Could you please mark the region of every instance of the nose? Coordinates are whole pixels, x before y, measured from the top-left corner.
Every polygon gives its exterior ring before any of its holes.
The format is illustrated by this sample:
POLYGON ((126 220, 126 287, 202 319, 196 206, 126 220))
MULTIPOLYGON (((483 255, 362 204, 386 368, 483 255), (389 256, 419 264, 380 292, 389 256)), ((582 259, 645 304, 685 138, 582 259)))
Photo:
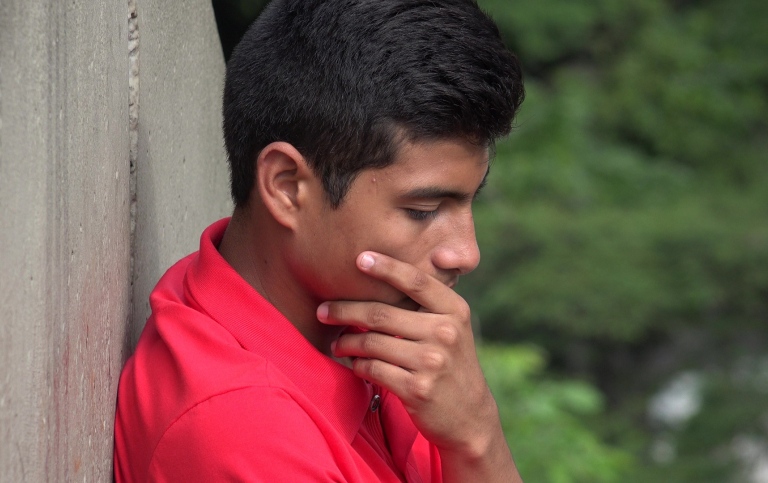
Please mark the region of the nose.
POLYGON ((474 223, 471 210, 467 211, 446 226, 445 232, 433 255, 433 263, 439 269, 463 275, 472 271, 478 266, 480 259, 480 253, 476 237, 474 223))

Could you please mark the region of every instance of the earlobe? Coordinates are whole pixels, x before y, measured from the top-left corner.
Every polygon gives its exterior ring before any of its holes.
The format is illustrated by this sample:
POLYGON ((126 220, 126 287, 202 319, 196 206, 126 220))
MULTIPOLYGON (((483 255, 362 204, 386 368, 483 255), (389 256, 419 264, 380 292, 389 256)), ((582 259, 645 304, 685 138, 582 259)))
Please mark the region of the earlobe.
POLYGON ((261 201, 277 222, 290 229, 294 230, 301 205, 302 194, 306 187, 307 175, 311 176, 311 171, 304 157, 291 144, 284 142, 274 142, 265 147, 259 154, 256 163, 256 184, 261 201))

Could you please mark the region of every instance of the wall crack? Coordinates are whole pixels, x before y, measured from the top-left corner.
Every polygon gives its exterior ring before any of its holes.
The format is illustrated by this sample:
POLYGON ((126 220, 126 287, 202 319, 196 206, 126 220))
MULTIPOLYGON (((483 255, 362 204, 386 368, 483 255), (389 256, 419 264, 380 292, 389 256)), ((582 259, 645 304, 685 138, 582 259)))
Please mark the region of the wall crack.
MULTIPOLYGON (((135 249, 137 206, 137 183, 138 141, 139 85, 139 32, 136 0, 128 0, 128 48, 129 52, 128 59, 129 117, 129 151, 130 173, 129 179, 130 215, 130 238, 129 242, 130 260, 129 271, 131 287, 131 296, 128 325, 128 334, 133 334, 133 313, 135 270, 135 249)), ((127 337, 130 345, 132 337, 127 337)))

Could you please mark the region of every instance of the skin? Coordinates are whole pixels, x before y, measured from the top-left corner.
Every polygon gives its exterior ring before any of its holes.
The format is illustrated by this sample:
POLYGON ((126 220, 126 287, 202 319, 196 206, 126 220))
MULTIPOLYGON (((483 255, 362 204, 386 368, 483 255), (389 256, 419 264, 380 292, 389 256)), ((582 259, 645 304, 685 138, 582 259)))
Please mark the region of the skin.
POLYGON ((459 139, 412 143, 403 142, 394 163, 383 169, 367 169, 358 174, 339 208, 333 210, 326 200, 323 187, 302 156, 289 143, 270 143, 257 159, 256 182, 247 206, 237 208, 219 248, 224 257, 251 285, 280 310, 319 351, 351 367, 358 376, 388 389, 400 398, 422 434, 440 449, 445 481, 521 481, 501 430, 497 406, 485 381, 475 351, 469 306, 453 289, 460 276, 473 270, 479 262, 471 205, 488 172, 488 150, 459 139), (343 332, 349 325, 367 329, 364 333, 343 332))

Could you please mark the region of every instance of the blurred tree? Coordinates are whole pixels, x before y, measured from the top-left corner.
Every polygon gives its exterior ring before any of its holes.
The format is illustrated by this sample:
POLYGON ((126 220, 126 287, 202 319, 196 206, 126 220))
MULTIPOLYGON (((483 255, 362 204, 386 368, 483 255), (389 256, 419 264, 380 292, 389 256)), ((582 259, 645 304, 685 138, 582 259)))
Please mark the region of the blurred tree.
POLYGON ((635 481, 739 481, 740 450, 730 443, 746 436, 764 443, 768 437, 765 423, 767 382, 736 387, 730 368, 747 356, 759 364, 768 345, 768 178, 767 150, 768 56, 767 3, 760 0, 690 2, 650 0, 636 2, 543 0, 512 5, 500 0, 481 2, 502 24, 500 29, 528 67, 528 96, 511 139, 499 146, 490 181, 475 213, 484 263, 459 287, 473 306, 485 340, 533 341, 550 351, 554 370, 583 376, 602 387, 610 403, 610 416, 602 420, 605 433, 647 457, 647 471, 634 471, 635 481), (646 416, 647 401, 669 378, 686 369, 701 370, 707 383, 700 413, 683 427, 672 430, 655 426, 646 416), (661 461, 651 455, 661 437, 674 449, 672 459, 661 461))
POLYGON ((479 347, 480 360, 490 386, 497 399, 505 431, 522 477, 531 482, 573 483, 581 482, 598 483, 615 481, 632 467, 632 459, 628 452, 605 445, 589 426, 589 421, 603 410, 602 396, 593 387, 583 382, 552 379, 544 375, 545 359, 541 350, 531 346, 485 346, 479 347))

